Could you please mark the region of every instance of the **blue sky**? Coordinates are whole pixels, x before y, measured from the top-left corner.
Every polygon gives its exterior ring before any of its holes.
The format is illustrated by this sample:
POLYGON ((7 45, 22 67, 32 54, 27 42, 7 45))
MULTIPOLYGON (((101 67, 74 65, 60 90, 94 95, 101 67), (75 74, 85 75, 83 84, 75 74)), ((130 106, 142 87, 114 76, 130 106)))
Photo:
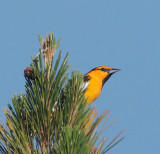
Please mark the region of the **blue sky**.
POLYGON ((114 154, 160 154, 159 140, 160 134, 160 101, 159 97, 160 87, 160 32, 160 1, 156 0, 95 0, 67 1, 63 0, 33 1, 29 0, 27 1, 2 1, 0 7, 0 54, 0 69, 1 73, 0 80, 0 118, 5 119, 1 109, 7 107, 7 103, 11 103, 12 97, 15 93, 24 92, 25 80, 23 76, 23 71, 31 62, 31 56, 35 56, 40 46, 38 40, 38 33, 44 36, 49 32, 53 32, 57 37, 62 39, 60 47, 63 57, 69 50, 69 63, 73 63, 69 71, 78 69, 84 74, 94 67, 104 65, 116 68, 121 68, 122 70, 111 77, 104 87, 100 96, 95 102, 96 107, 100 113, 104 110, 111 109, 110 122, 120 117, 120 120, 110 129, 102 134, 105 136, 109 136, 113 137, 120 129, 125 128, 123 135, 127 137, 111 151, 114 154))

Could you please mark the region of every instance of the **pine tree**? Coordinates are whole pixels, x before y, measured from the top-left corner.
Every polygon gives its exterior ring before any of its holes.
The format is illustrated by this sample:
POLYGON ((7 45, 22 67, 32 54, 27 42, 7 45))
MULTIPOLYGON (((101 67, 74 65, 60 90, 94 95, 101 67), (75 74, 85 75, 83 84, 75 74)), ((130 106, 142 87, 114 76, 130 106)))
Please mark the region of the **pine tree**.
POLYGON ((32 60, 31 66, 26 68, 24 71, 26 82, 25 89, 26 93, 24 94, 14 95, 12 101, 12 105, 8 104, 8 109, 4 111, 6 118, 6 124, 0 123, 0 153, 26 154, 30 154, 34 153, 41 154, 41 153, 46 154, 53 153, 60 154, 85 154, 104 153, 111 149, 111 148, 124 138, 121 138, 116 142, 123 130, 104 148, 102 149, 106 139, 101 140, 97 148, 93 147, 99 138, 100 133, 105 130, 104 125, 99 132, 95 130, 104 117, 109 117, 110 111, 108 110, 99 116, 98 116, 94 106, 86 105, 86 100, 82 92, 83 78, 82 74, 77 71, 73 71, 69 80, 67 70, 70 66, 67 64, 68 52, 60 66, 61 52, 60 50, 58 57, 54 63, 54 56, 61 40, 56 41, 56 39, 51 32, 44 41, 39 34, 39 39, 41 46, 39 53, 32 60))

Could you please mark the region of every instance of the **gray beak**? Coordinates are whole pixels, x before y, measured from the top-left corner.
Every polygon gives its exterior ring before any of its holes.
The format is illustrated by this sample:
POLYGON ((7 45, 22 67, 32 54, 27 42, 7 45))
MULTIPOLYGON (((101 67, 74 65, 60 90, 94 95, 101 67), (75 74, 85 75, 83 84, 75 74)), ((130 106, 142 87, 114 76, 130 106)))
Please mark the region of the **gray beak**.
POLYGON ((120 71, 120 69, 115 69, 113 68, 107 72, 109 73, 106 78, 103 79, 102 84, 103 86, 105 83, 115 72, 120 71))
POLYGON ((109 74, 112 74, 118 71, 120 71, 120 69, 111 68, 113 69, 109 70, 109 74))

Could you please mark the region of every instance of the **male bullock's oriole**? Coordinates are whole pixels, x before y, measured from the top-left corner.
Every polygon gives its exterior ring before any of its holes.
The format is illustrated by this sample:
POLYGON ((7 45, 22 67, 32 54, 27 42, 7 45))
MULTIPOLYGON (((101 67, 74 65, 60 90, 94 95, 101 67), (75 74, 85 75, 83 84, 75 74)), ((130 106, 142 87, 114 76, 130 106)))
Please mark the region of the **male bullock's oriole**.
POLYGON ((84 86, 83 90, 84 94, 87 99, 87 103, 91 103, 96 99, 97 99, 101 92, 103 86, 106 82, 111 76, 111 75, 120 70, 121 69, 117 69, 111 68, 107 66, 99 66, 101 67, 97 67, 93 69, 86 74, 85 74, 83 78, 84 80, 84 86))
MULTIPOLYGON (((99 66, 101 67, 97 67, 93 69, 83 76, 84 83, 83 86, 83 90, 84 94, 87 99, 87 104, 90 103, 91 103, 96 99, 97 99, 101 92, 103 86, 106 82, 111 76, 111 75, 120 70, 121 69, 117 69, 111 68, 107 66, 99 66)), ((30 79, 35 80, 35 78, 33 72, 32 67, 28 67, 24 70, 25 76, 26 76, 30 79)))

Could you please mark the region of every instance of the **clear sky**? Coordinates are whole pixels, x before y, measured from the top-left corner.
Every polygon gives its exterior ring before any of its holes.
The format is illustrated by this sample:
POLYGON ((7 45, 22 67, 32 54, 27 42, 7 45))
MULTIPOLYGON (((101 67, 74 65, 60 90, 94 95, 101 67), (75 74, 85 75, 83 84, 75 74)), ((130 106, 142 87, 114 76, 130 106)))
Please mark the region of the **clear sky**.
POLYGON ((108 136, 114 137, 122 128, 125 128, 123 135, 127 137, 111 151, 114 154, 160 154, 160 96, 160 87, 160 0, 81 0, 77 1, 65 0, 46 0, 10 1, 6 0, 1 2, 0 7, 0 75, 0 118, 4 119, 4 115, 1 108, 7 107, 7 103, 11 103, 12 97, 15 93, 24 92, 25 80, 23 76, 23 71, 31 62, 31 56, 35 56, 40 46, 37 37, 38 33, 42 34, 45 38, 46 33, 53 32, 57 37, 62 39, 60 47, 63 57, 69 50, 69 63, 73 63, 69 71, 79 69, 82 73, 86 73, 91 69, 97 66, 105 65, 115 68, 121 68, 121 71, 113 75, 104 87, 100 97, 94 102, 100 114, 104 110, 110 109, 111 113, 109 123, 118 118, 121 119, 110 129, 102 134, 108 136))

